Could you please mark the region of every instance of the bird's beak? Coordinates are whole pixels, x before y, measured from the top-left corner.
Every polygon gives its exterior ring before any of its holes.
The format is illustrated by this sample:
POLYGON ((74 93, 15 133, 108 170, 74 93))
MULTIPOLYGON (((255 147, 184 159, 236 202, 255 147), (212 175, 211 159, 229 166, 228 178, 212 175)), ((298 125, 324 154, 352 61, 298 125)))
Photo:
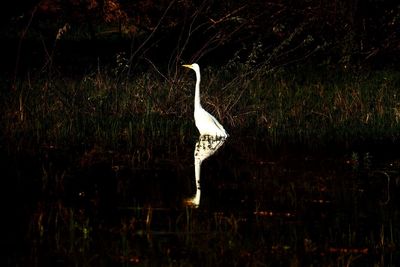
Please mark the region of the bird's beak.
POLYGON ((181 65, 184 67, 191 68, 193 66, 189 65, 181 65))

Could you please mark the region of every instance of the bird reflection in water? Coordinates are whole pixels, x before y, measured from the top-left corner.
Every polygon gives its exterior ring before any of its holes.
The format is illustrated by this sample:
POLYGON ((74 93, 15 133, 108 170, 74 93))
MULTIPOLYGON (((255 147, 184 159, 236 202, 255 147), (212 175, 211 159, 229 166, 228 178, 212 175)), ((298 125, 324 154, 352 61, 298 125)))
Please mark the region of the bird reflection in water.
POLYGON ((200 195, 201 191, 200 184, 200 179, 201 165, 203 161, 212 155, 222 146, 226 139, 227 138, 221 137, 215 137, 207 135, 201 135, 196 143, 194 151, 195 178, 196 192, 194 196, 186 200, 186 204, 191 206, 198 207, 200 203, 200 195))

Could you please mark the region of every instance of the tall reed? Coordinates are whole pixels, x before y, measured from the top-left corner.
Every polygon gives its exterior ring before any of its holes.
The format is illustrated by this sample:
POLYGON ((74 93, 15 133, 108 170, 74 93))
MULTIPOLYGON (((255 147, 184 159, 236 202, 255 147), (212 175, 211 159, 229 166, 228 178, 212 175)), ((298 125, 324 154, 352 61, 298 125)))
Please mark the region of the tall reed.
MULTIPOLYGON (((301 70, 288 70, 282 69, 273 71, 237 64, 225 66, 221 68, 205 67, 202 72, 201 94, 203 106, 218 118, 233 135, 250 135, 267 139, 276 144, 283 142, 306 143, 336 141, 344 142, 358 140, 395 140, 398 136, 400 113, 400 97, 398 93, 400 82, 400 73, 396 71, 354 72, 318 70, 313 69, 301 70)), ((69 78, 62 75, 43 78, 39 77, 20 79, 14 91, 2 87, 2 118, 3 138, 16 143, 61 144, 97 143, 115 146, 121 144, 131 146, 145 138, 192 138, 197 135, 192 118, 194 89, 194 77, 183 71, 173 78, 163 77, 156 72, 146 72, 125 80, 115 73, 115 69, 105 67, 77 78, 69 78)))

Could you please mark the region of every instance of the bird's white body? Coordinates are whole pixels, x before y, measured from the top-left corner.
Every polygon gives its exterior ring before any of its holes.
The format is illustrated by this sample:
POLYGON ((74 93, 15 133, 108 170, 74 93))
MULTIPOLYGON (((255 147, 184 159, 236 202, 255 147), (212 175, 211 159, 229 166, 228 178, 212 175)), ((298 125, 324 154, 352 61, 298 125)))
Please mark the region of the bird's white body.
POLYGON ((202 107, 200 103, 200 69, 198 64, 194 63, 190 65, 184 65, 182 66, 190 68, 195 71, 196 75, 195 99, 194 102, 194 115, 195 123, 201 135, 206 135, 226 138, 228 135, 223 127, 217 120, 217 119, 205 110, 202 107))
POLYGON ((195 109, 194 113, 195 123, 200 133, 200 135, 205 135, 216 136, 227 137, 227 134, 225 130, 222 125, 218 122, 216 118, 214 117, 201 107, 199 107, 195 109))

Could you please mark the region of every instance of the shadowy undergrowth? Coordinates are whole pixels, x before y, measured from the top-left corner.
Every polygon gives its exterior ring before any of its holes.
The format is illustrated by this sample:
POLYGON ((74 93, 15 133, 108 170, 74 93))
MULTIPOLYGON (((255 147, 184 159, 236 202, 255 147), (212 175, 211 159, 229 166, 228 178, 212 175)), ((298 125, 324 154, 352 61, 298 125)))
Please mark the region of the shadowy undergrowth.
MULTIPOLYGON (((328 142, 341 143, 364 141, 394 141, 398 139, 400 112, 400 97, 398 91, 400 83, 400 72, 390 70, 366 72, 308 69, 297 70, 280 69, 271 71, 266 68, 231 62, 222 67, 204 66, 202 70, 201 97, 203 106, 219 119, 233 138, 237 135, 253 136, 278 145, 282 143, 321 144, 328 142)), ((60 75, 21 78, 14 89, 7 88, 4 82, 2 90, 2 130, 4 140, 20 148, 32 145, 43 144, 60 146, 83 143, 131 147, 148 138, 166 138, 191 139, 198 134, 193 122, 194 74, 183 69, 170 78, 158 72, 147 72, 131 77, 124 75, 123 68, 100 67, 96 70, 78 78, 70 78, 60 75)))

